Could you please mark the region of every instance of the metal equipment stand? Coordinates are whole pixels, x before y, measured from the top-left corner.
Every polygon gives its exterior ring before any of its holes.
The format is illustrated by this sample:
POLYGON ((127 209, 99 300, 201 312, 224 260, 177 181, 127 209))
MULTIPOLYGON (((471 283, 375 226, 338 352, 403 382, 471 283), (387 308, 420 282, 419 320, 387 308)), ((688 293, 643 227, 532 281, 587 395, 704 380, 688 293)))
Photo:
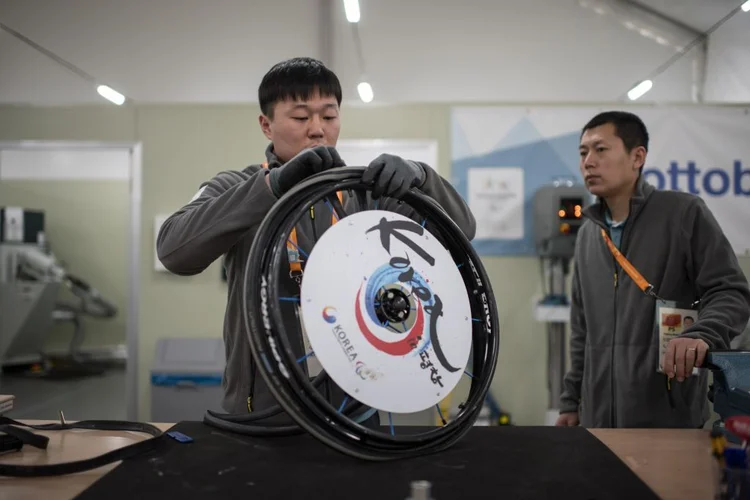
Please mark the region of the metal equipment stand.
POLYGON ((547 355, 548 377, 548 401, 545 421, 546 425, 554 425, 559 413, 560 397, 563 391, 563 382, 567 367, 567 356, 566 325, 569 321, 570 308, 569 301, 566 291, 566 278, 569 271, 569 259, 565 257, 553 257, 542 260, 543 270, 543 278, 547 284, 546 295, 536 306, 535 314, 537 320, 545 323, 548 347, 547 355))
MULTIPOLYGON (((549 411, 558 410, 563 387, 563 381, 566 371, 567 351, 565 322, 559 318, 554 318, 547 322, 548 350, 548 388, 549 392, 548 407, 549 411)), ((560 306, 569 309, 565 292, 565 281, 568 265, 567 259, 561 258, 551 259, 549 274, 549 291, 550 297, 561 298, 560 306)))
POLYGON ((544 298, 535 306, 535 317, 537 321, 545 322, 548 336, 548 380, 549 396, 546 420, 547 425, 554 425, 558 417, 560 400, 566 368, 567 352, 566 331, 565 324, 569 322, 570 310, 569 301, 566 292, 566 281, 571 261, 574 257, 577 234, 583 222, 584 209, 589 205, 592 199, 585 187, 570 180, 556 179, 549 185, 541 188, 534 194, 534 231, 537 255, 539 255, 542 273, 542 286, 547 285, 544 298))

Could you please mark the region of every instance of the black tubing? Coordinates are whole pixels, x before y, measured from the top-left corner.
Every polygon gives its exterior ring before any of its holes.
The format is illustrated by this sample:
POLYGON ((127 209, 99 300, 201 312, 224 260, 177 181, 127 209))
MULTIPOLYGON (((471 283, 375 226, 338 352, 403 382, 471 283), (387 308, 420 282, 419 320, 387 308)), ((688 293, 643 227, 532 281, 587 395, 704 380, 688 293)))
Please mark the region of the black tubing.
MULTIPOLYGON (((274 405, 266 409, 257 412, 232 414, 216 412, 208 409, 204 415, 203 422, 218 429, 246 435, 259 437, 278 436, 290 436, 302 434, 305 430, 296 425, 286 425, 262 424, 261 421, 280 415, 285 410, 279 405, 274 405)), ((313 387, 318 387, 329 379, 328 374, 323 370, 312 382, 313 387)), ((350 401, 342 412, 350 414, 362 407, 362 404, 356 401, 350 401)))

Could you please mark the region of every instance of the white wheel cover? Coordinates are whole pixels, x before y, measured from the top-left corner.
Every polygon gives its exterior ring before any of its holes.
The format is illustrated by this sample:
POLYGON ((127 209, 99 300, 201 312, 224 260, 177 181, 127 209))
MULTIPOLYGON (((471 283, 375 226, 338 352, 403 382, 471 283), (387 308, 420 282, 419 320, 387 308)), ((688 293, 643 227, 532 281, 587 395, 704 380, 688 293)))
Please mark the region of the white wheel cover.
POLYGON ((413 413, 435 406, 455 387, 464 373, 472 346, 472 320, 466 288, 453 258, 436 238, 415 221, 395 212, 372 210, 349 215, 326 231, 315 245, 306 263, 301 292, 302 321, 315 356, 334 381, 353 398, 371 407, 388 412, 413 413), (381 323, 375 308, 383 308, 377 297, 388 292, 408 298, 410 307, 405 321, 381 323))

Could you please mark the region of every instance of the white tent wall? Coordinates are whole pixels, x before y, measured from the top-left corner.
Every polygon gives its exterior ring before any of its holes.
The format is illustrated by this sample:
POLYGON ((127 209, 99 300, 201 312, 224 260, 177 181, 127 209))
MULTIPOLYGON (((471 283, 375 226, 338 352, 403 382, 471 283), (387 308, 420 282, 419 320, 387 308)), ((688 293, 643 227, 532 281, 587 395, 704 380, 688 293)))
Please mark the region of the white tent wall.
MULTIPOLYGON (((366 73, 375 90, 375 103, 436 102, 597 102, 618 100, 636 82, 660 66, 700 33, 651 15, 628 0, 468 0, 461 2, 362 0, 360 29, 366 73)), ((254 102, 261 75, 276 61, 299 54, 323 58, 339 72, 348 99, 357 100, 356 89, 362 69, 354 51, 351 27, 345 20, 342 3, 336 0, 279 0, 272 2, 237 0, 160 0, 100 1, 6 0, 0 13, 1 21, 140 103, 195 102, 254 102)), ((0 31, 0 103, 61 104, 102 102, 89 83, 7 34, 0 31)), ((711 37, 708 65, 711 100, 736 102, 747 99, 747 52, 737 33, 750 32, 750 14, 740 13, 711 37)), ((654 88, 643 101, 692 102, 696 77, 703 55, 699 45, 654 80, 654 88)), ((713 4, 701 19, 709 26, 738 2, 687 1, 697 8, 713 4)), ((660 8, 674 3, 653 1, 660 8)))
MULTIPOLYGON (((360 29, 367 73, 379 99, 387 102, 416 101, 585 102, 613 101, 622 97, 631 87, 672 56, 678 47, 689 43, 694 34, 621 2, 594 0, 518 0, 498 2, 483 0, 448 2, 381 0, 364 4, 360 29)), ((691 101, 692 58, 701 56, 699 50, 689 54, 660 77, 648 98, 663 101, 691 101)), ((343 77, 346 88, 354 88, 358 77, 350 27, 337 19, 336 66, 348 68, 343 77)))
POLYGON ((708 54, 708 65, 706 79, 706 100, 712 102, 750 103, 750 12, 736 15, 714 34, 709 41, 708 54))

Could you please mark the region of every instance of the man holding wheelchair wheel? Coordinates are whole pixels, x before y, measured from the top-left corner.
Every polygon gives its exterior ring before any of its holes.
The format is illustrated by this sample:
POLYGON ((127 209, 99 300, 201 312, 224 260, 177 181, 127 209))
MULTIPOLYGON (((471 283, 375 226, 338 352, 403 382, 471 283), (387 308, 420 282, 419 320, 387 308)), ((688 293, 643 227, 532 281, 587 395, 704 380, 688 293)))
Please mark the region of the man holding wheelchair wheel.
MULTIPOLYGON (((177 275, 187 276, 199 274, 217 259, 225 255, 228 295, 223 332, 227 361, 223 379, 223 408, 234 415, 271 409, 277 403, 257 370, 244 329, 243 314, 243 286, 247 256, 261 222, 276 201, 297 184, 315 174, 346 165, 335 149, 341 126, 339 114, 343 94, 337 76, 320 62, 310 58, 295 58, 275 64, 264 77, 258 91, 261 110, 258 123, 270 143, 265 152, 265 163, 251 165, 240 171, 222 171, 201 186, 191 201, 168 218, 161 227, 157 241, 158 258, 168 270, 177 275)), ((369 164, 364 172, 362 181, 370 186, 372 200, 379 200, 378 209, 398 212, 408 217, 416 217, 412 208, 396 199, 412 188, 417 188, 435 200, 470 240, 474 238, 476 222, 467 205, 447 180, 438 175, 430 166, 384 153, 369 164)), ((329 217, 319 217, 317 221, 302 220, 296 229, 300 247, 310 248, 311 236, 333 223, 329 217)), ((336 387, 328 387, 326 397, 335 406, 343 399, 343 391, 336 387)), ((291 419, 284 414, 264 420, 274 425, 291 423, 291 419)), ((362 425, 373 426, 380 424, 376 413, 362 425)), ((344 193, 343 205, 347 207, 356 202, 344 193)), ((290 290, 300 285, 289 279, 290 290)), ((326 213, 324 205, 318 212, 326 213)))

